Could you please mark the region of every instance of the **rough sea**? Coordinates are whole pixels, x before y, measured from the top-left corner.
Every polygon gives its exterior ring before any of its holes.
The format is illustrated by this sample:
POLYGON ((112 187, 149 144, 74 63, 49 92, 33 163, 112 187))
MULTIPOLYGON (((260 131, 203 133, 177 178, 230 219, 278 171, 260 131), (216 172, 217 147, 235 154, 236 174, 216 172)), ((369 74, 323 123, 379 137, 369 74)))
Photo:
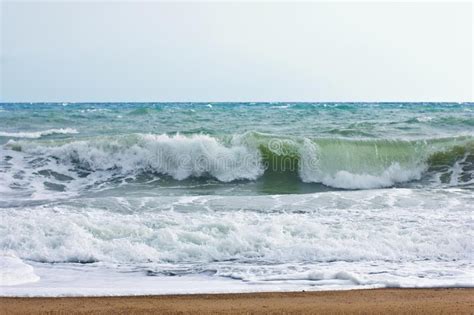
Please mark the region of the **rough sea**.
POLYGON ((2 103, 0 107, 0 296, 104 295, 347 289, 385 287, 474 287, 474 103, 92 103, 2 103))

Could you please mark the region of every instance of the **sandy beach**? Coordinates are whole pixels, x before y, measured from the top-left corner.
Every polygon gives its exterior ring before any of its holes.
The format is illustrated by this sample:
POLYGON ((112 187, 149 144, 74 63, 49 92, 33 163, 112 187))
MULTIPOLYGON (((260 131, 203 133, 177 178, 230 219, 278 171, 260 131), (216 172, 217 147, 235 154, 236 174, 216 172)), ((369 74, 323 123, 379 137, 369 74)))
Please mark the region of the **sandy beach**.
POLYGON ((0 298, 0 309, 2 314, 138 314, 149 313, 172 314, 271 314, 381 314, 474 314, 474 289, 383 289, 340 291, 278 293, 211 294, 119 297, 72 297, 50 298, 0 298))

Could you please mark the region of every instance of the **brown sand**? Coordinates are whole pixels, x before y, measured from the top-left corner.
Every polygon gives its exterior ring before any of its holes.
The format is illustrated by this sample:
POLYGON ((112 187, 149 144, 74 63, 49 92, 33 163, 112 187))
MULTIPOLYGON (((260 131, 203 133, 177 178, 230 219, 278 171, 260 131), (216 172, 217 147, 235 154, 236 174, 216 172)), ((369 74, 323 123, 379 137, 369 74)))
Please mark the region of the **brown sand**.
POLYGON ((474 314, 474 289, 375 289, 373 290, 364 290, 316 292, 270 293, 177 295, 125 297, 88 297, 66 298, 0 298, 0 314, 153 314, 284 314, 423 314, 474 314))

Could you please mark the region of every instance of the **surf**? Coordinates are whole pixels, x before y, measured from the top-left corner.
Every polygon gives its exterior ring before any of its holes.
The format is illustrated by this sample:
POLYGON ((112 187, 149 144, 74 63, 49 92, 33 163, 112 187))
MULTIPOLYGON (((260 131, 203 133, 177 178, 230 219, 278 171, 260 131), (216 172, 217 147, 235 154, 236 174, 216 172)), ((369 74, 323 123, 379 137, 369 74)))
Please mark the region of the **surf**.
POLYGON ((103 184, 126 178, 148 177, 158 178, 163 182, 169 180, 183 181, 191 179, 214 180, 223 183, 271 181, 282 184, 298 182, 310 184, 314 183, 337 189, 367 189, 392 187, 415 182, 422 186, 465 186, 474 183, 474 137, 466 136, 412 140, 394 139, 361 140, 334 138, 312 138, 276 135, 253 132, 218 136, 202 134, 185 135, 181 134, 139 134, 89 137, 76 140, 61 139, 28 141, 24 140, 11 140, 2 147, 3 162, 7 167, 2 185, 10 187, 15 186, 15 172, 23 171, 23 177, 49 183, 49 189, 66 190, 76 182, 92 185, 99 180, 103 184))
POLYGON ((46 136, 58 134, 76 134, 79 132, 75 129, 71 128, 61 128, 57 129, 50 129, 41 131, 27 132, 8 132, 0 131, 0 137, 9 138, 24 138, 37 139, 46 136))

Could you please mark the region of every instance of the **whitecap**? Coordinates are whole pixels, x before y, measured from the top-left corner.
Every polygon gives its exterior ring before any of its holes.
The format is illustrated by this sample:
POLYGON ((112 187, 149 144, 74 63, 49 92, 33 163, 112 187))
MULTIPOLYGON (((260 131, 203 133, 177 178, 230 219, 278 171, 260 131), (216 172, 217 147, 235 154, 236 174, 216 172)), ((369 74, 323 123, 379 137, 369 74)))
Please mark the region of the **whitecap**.
POLYGON ((44 136, 55 134, 76 134, 79 132, 75 129, 71 128, 62 128, 58 129, 50 129, 42 131, 28 132, 4 132, 0 131, 0 137, 26 138, 34 139, 43 137, 44 136))

